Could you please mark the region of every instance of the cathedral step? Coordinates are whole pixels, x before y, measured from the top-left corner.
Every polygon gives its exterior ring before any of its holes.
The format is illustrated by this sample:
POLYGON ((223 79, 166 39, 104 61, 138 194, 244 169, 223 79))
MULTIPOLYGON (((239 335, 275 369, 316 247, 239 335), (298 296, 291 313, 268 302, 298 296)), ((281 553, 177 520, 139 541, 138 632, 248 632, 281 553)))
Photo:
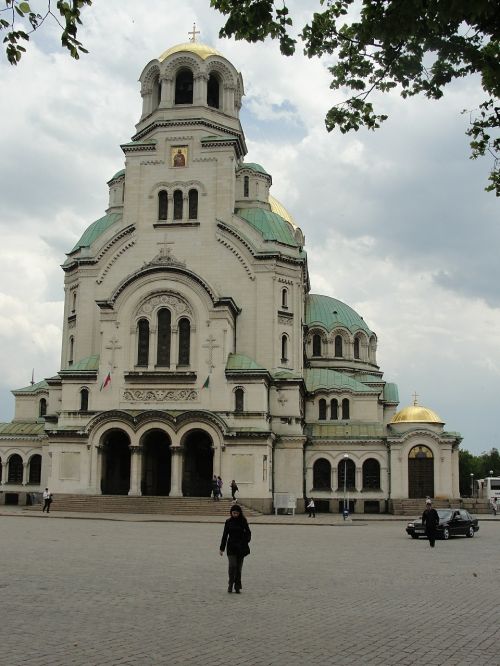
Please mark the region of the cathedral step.
MULTIPOLYGON (((99 513, 163 514, 168 515, 213 515, 228 516, 233 500, 225 499, 217 501, 207 497, 174 497, 152 496, 139 497, 135 496, 107 495, 54 494, 51 511, 99 513)), ((246 507, 242 504, 243 510, 249 517, 262 515, 258 512, 246 507)), ((33 509, 40 509, 36 505, 33 509)))

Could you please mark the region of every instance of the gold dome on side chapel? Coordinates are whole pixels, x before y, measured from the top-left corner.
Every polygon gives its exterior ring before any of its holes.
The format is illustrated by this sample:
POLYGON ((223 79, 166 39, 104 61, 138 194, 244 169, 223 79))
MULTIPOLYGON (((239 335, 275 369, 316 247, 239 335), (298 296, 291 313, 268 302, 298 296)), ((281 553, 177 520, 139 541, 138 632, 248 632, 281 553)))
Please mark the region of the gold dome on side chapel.
POLYGON ((215 55, 221 56, 220 52, 208 45, 200 42, 188 42, 173 46, 158 57, 159 62, 163 62, 168 56, 178 52, 189 52, 197 55, 204 60, 210 56, 215 55))
POLYGON ((431 409, 419 405, 415 397, 413 405, 405 407, 396 413, 390 422, 391 424, 396 423, 425 423, 444 424, 444 421, 431 409))

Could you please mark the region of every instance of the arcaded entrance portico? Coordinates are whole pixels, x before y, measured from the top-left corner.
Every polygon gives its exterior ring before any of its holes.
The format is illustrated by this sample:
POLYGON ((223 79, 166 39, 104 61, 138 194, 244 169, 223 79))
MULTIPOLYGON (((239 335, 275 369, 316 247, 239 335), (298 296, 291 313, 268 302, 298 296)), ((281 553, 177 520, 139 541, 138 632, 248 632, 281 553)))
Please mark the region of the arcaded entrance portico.
POLYGON ((204 430, 196 429, 189 432, 185 437, 183 446, 184 450, 184 459, 182 483, 182 492, 183 496, 209 497, 211 493, 211 481, 213 474, 213 445, 212 438, 204 430))
POLYGON ((130 440, 127 434, 121 430, 111 430, 105 434, 102 446, 101 490, 103 494, 122 495, 128 495, 130 486, 131 459, 130 446, 130 440))
POLYGON ((164 496, 170 495, 171 481, 171 441, 167 434, 161 430, 152 430, 143 437, 142 444, 142 467, 141 490, 141 495, 164 496))

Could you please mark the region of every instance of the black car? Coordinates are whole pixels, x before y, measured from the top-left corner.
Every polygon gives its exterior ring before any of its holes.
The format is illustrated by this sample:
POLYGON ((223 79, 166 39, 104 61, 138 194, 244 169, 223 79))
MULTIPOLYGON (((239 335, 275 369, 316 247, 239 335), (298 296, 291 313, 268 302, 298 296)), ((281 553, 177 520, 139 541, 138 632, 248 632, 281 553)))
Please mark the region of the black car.
MULTIPOLYGON (((437 538, 441 538, 447 540, 451 536, 461 535, 468 537, 474 537, 475 532, 479 531, 478 519, 471 516, 466 510, 460 509, 436 509, 439 516, 439 524, 437 530, 437 538)), ((421 519, 417 519, 408 523, 406 530, 407 534, 415 539, 426 536, 425 529, 421 519)))

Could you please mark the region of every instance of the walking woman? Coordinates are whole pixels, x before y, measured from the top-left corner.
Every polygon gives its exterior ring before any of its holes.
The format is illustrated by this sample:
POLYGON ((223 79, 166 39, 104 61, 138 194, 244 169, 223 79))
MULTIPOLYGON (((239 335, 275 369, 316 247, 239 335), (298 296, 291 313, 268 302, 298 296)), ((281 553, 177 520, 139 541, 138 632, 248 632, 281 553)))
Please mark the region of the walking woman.
POLYGON ((220 555, 222 556, 227 545, 228 567, 228 573, 229 577, 228 588, 228 592, 231 593, 234 585, 234 590, 238 595, 242 588, 241 579, 241 575, 244 557, 250 553, 249 543, 251 539, 251 532, 247 521, 243 514, 241 507, 235 503, 230 510, 230 518, 226 520, 220 546, 220 555))

